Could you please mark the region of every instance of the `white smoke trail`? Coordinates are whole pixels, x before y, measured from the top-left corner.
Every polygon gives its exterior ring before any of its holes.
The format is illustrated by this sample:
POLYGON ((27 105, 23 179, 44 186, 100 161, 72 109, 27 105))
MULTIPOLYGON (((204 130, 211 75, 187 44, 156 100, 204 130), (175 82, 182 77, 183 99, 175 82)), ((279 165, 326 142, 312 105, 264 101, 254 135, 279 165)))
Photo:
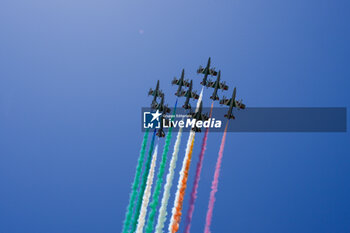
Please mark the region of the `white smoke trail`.
POLYGON ((174 147, 174 151, 173 151, 169 169, 166 180, 166 183, 164 187, 164 192, 161 203, 161 206, 159 210, 159 214, 156 227, 156 233, 161 233, 163 232, 164 224, 166 220, 167 212, 167 208, 171 189, 175 171, 177 159, 178 159, 178 154, 181 142, 182 130, 182 128, 180 128, 178 133, 174 147))
POLYGON ((203 94, 204 88, 205 87, 202 87, 201 92, 199 98, 197 102, 196 109, 196 113, 198 111, 200 104, 202 101, 203 94))
MULTIPOLYGON (((192 141, 194 136, 195 136, 195 132, 191 130, 187 143, 185 154, 185 157, 183 161, 182 167, 180 172, 180 176, 178 182, 176 194, 174 204, 172 210, 172 214, 168 230, 171 233, 172 231, 172 227, 174 223, 174 217, 177 211, 176 208, 179 201, 180 195, 180 190, 182 185, 181 182, 183 180, 184 174, 186 168, 186 164, 188 159, 189 153, 191 146, 192 141)), ((204 88, 203 86, 197 103, 197 104, 195 112, 197 112, 199 108, 200 104, 202 100, 203 92, 204 88)))
POLYGON ((155 169, 156 162, 158 149, 158 145, 156 145, 153 156, 152 155, 152 160, 149 174, 147 178, 147 183, 145 191, 143 198, 142 205, 140 212, 140 215, 138 219, 138 223, 136 233, 142 233, 145 224, 145 220, 147 212, 147 208, 148 206, 151 193, 151 189, 152 187, 155 169))

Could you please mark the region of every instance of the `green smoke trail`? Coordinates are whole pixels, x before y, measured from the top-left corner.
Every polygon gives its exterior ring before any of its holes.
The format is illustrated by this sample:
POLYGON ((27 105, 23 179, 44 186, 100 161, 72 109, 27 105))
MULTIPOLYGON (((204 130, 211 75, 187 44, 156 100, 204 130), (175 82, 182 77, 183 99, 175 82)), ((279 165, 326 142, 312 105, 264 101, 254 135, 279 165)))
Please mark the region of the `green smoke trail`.
POLYGON ((147 180, 145 191, 143 197, 143 199, 139 217, 138 219, 138 223, 136 231, 136 233, 143 233, 143 230, 145 223, 147 212, 147 210, 151 194, 151 190, 152 188, 154 175, 155 171, 155 167, 157 158, 158 150, 158 144, 157 144, 154 150, 149 174, 147 180))
POLYGON ((127 233, 130 226, 132 216, 136 197, 137 197, 137 190, 139 186, 140 176, 142 171, 142 167, 144 159, 147 143, 147 141, 149 133, 149 129, 146 129, 146 131, 144 135, 141 147, 139 159, 138 160, 138 164, 136 170, 134 181, 132 186, 132 190, 130 196, 129 205, 128 205, 126 214, 125 218, 122 233, 127 233))
POLYGON ((150 168, 152 157, 152 153, 154 148, 154 144, 156 132, 156 129, 155 129, 153 134, 152 139, 149 150, 147 158, 145 165, 145 169, 142 178, 142 182, 140 187, 139 194, 136 204, 135 213, 133 217, 131 227, 131 231, 129 232, 133 233, 135 232, 137 225, 137 221, 139 217, 144 193, 150 168))
MULTIPOLYGON (((171 141, 172 135, 172 127, 170 127, 168 131, 163 151, 162 155, 162 159, 160 165, 159 171, 158 171, 156 184, 154 192, 152 197, 152 201, 150 205, 150 211, 146 227, 146 233, 151 233, 153 232, 155 217, 157 209, 157 207, 159 203, 160 194, 163 181, 163 178, 165 170, 167 160, 167 156, 169 149, 171 141)), ((171 120, 174 120, 174 117, 176 113, 177 101, 176 99, 175 108, 174 106, 173 116, 171 120)))

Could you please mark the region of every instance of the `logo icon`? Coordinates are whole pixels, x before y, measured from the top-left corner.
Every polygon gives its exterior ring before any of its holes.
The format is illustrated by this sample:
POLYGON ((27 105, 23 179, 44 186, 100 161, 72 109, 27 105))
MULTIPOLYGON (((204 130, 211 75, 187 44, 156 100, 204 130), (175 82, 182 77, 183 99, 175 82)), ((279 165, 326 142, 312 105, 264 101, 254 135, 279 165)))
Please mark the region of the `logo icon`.
POLYGON ((144 124, 144 128, 160 128, 160 121, 159 117, 163 114, 161 114, 158 109, 155 113, 148 112, 144 112, 143 115, 144 124))

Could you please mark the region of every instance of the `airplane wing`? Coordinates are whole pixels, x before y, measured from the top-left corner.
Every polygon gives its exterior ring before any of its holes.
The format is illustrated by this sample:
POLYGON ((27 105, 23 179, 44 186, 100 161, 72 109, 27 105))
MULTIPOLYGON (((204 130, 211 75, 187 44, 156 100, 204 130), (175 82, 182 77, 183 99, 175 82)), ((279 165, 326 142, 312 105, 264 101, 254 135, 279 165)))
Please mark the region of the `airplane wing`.
POLYGON ((195 92, 191 92, 191 94, 190 98, 197 99, 199 99, 199 95, 195 92))
POLYGON ((237 107, 239 109, 245 109, 246 107, 246 105, 242 103, 242 99, 241 101, 236 101, 235 103, 235 107, 237 107))
POLYGON ((189 87, 190 85, 189 81, 188 80, 184 80, 183 83, 184 86, 189 87))
POLYGON ((215 85, 216 81, 212 82, 214 81, 208 80, 207 83, 206 87, 207 86, 208 87, 212 87, 212 89, 215 85))
POLYGON ((217 74, 217 73, 214 69, 210 69, 209 74, 213 76, 216 76, 217 74))
POLYGON ((204 69, 205 70, 202 66, 200 66, 197 71, 197 73, 204 73, 204 69))
POLYGON ((228 90, 228 86, 224 83, 226 82, 222 82, 219 84, 219 88, 223 90, 228 90))
POLYGON ((157 96, 162 97, 164 95, 162 91, 158 90, 155 94, 157 96))
POLYGON ((187 92, 183 90, 182 90, 178 96, 179 97, 185 96, 187 92))
POLYGON ((173 85, 178 85, 179 81, 178 79, 174 78, 171 83, 173 85))
POLYGON ((155 95, 158 97, 158 96, 161 97, 164 95, 162 91, 160 90, 156 91, 151 88, 150 89, 148 93, 148 95, 156 96, 155 95))
POLYGON ((220 100, 220 104, 223 105, 225 105, 230 106, 232 99, 225 99, 227 98, 220 100))

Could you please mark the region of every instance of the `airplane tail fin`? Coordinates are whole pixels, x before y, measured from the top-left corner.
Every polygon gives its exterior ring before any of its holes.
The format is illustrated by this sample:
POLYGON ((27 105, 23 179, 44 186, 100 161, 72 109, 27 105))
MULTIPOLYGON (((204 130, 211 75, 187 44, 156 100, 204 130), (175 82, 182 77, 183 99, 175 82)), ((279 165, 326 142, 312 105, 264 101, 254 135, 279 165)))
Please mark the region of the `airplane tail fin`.
POLYGON ((235 119, 235 116, 232 114, 228 115, 226 114, 223 116, 229 119, 235 119))
POLYGON ((163 130, 161 129, 160 128, 156 134, 158 137, 165 137, 165 134, 163 130))
POLYGON ((191 129, 195 132, 201 132, 201 129, 197 127, 195 127, 191 129))
POLYGON ((219 101, 220 105, 226 104, 224 103, 228 100, 226 96, 223 96, 221 100, 219 101))
POLYGON ((185 109, 191 109, 191 105, 189 104, 184 104, 183 107, 185 109))
POLYGON ((215 98, 214 96, 210 96, 210 99, 215 100, 213 101, 218 100, 219 100, 219 98, 216 94, 215 98))

